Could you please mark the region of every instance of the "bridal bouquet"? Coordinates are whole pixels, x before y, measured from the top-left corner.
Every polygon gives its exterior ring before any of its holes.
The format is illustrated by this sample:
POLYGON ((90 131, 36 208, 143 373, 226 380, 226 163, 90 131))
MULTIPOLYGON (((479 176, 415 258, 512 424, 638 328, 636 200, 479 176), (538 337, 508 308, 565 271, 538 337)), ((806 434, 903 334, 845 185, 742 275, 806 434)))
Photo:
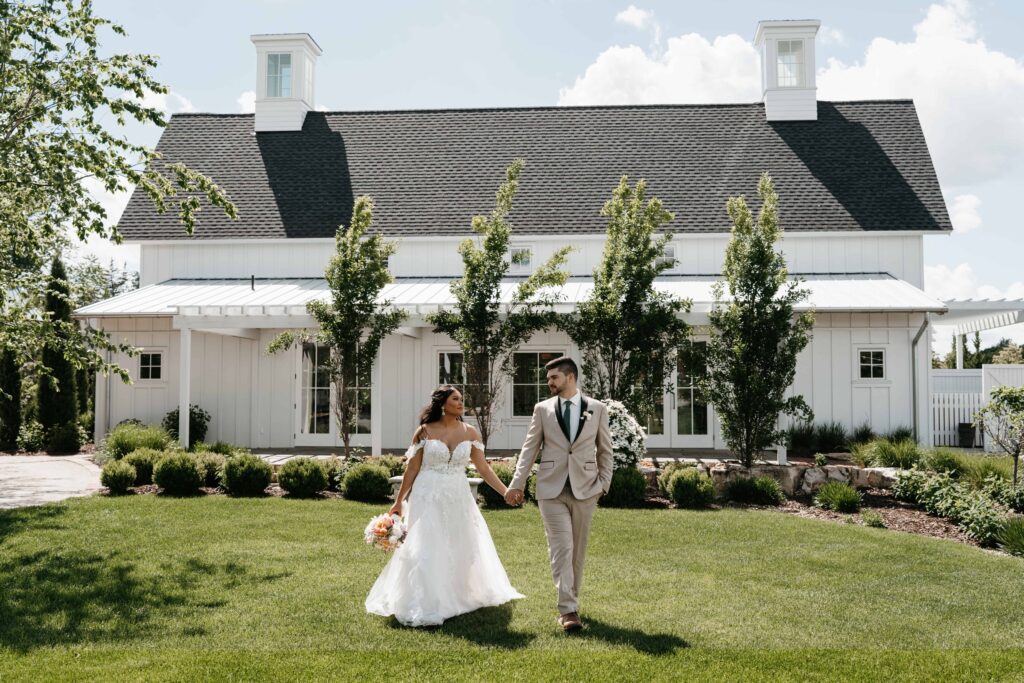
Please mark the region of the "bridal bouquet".
POLYGON ((407 527, 398 515, 382 514, 371 519, 364 532, 364 538, 366 543, 385 551, 393 551, 400 547, 407 534, 407 527))

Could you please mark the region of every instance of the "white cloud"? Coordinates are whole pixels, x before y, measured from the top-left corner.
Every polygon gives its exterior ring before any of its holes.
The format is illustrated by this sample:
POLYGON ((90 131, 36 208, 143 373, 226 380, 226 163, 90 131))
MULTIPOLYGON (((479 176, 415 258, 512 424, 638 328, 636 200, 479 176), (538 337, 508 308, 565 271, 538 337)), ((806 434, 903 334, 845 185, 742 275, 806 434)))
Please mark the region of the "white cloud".
POLYGON ((236 101, 239 107, 239 113, 253 113, 255 110, 255 103, 256 93, 252 90, 242 91, 236 101))
MULTIPOLYGON (((110 240, 96 235, 90 235, 86 242, 79 241, 76 234, 71 236, 79 256, 94 255, 106 266, 112 258, 118 267, 126 266, 129 270, 139 270, 140 250, 137 245, 117 245, 110 240)), ((108 192, 99 181, 91 177, 83 180, 82 184, 90 194, 94 198, 102 205, 107 214, 106 225, 111 226, 119 221, 131 195, 131 187, 126 191, 115 193, 108 192)))
POLYGON ((978 210, 981 204, 980 198, 973 194, 964 194, 955 196, 949 208, 950 216, 955 233, 966 233, 974 230, 982 226, 982 220, 978 210))
POLYGON ((819 97, 826 99, 912 98, 916 104, 940 179, 944 185, 961 186, 984 181, 1002 175, 1017 165, 1024 150, 1024 111, 1020 106, 1024 99, 1024 63, 998 51, 989 49, 978 36, 967 0, 949 0, 944 4, 932 4, 922 21, 914 27, 914 41, 900 42, 880 37, 873 39, 866 50, 862 61, 848 65, 833 59, 817 75, 819 97))
POLYGON ((647 24, 653 20, 653 12, 639 8, 631 4, 628 8, 616 14, 615 21, 621 23, 640 29, 644 28, 647 24))
POLYGON ((664 54, 651 54, 636 46, 613 46, 601 53, 572 86, 560 90, 558 105, 750 102, 758 100, 760 91, 759 59, 751 43, 735 34, 717 37, 711 42, 696 33, 668 39, 664 54))
POLYGON ((192 102, 182 95, 173 91, 163 94, 147 90, 141 100, 142 105, 148 107, 156 109, 166 114, 170 114, 188 112, 195 112, 196 110, 192 102))
POLYGON ((841 46, 846 44, 846 39, 842 31, 828 26, 822 25, 819 29, 817 36, 822 45, 839 45, 841 46))

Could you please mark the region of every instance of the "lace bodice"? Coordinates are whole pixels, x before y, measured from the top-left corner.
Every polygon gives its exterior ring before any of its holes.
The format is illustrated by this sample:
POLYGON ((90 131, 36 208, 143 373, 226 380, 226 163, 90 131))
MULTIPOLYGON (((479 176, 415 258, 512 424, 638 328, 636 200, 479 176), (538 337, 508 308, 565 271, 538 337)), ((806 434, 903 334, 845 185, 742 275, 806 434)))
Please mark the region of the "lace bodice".
POLYGON ((442 472, 456 472, 463 473, 469 462, 472 446, 484 451, 484 444, 478 440, 466 440, 459 443, 453 450, 449 451, 447 444, 439 439, 424 439, 409 447, 406 453, 406 457, 413 457, 418 450, 423 450, 423 461, 421 469, 442 472))

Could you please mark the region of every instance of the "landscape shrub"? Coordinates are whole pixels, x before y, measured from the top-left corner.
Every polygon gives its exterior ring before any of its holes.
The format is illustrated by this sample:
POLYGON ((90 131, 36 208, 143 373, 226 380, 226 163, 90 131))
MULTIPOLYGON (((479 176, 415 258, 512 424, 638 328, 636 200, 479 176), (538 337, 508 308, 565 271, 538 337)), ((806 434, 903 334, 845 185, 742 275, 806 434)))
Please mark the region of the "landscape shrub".
POLYGON ((894 495, 897 499, 902 500, 916 504, 919 504, 923 486, 930 476, 927 472, 917 469, 911 469, 903 471, 897 473, 896 479, 892 490, 894 495))
POLYGON ((204 481, 203 486, 210 488, 216 488, 222 485, 223 469, 227 457, 219 452, 209 451, 194 454, 200 465, 204 474, 204 481))
POLYGON ((101 484, 109 489, 111 494, 125 494, 131 486, 133 486, 137 476, 135 468, 130 464, 122 460, 123 461, 111 461, 105 464, 101 472, 101 484))
POLYGON ((405 469, 405 458, 398 456, 382 456, 375 459, 374 464, 378 464, 388 470, 391 477, 402 476, 405 469))
POLYGON ((139 448, 149 448, 161 451, 166 450, 172 441, 170 435, 160 427, 139 425, 133 422, 126 422, 118 425, 106 436, 101 447, 101 451, 104 461, 108 459, 119 460, 129 453, 139 448))
MULTIPOLYGON (((508 507, 502 496, 485 482, 479 485, 478 490, 482 496, 486 506, 498 508, 508 507)), ((514 475, 513 469, 507 464, 497 463, 492 466, 492 469, 496 475, 506 486, 511 482, 514 475)), ((477 472, 476 476, 480 476, 477 472)))
POLYGON ((679 508, 699 508, 708 506, 714 500, 714 486, 710 477, 695 468, 686 468, 674 473, 669 483, 669 495, 671 499, 679 508))
POLYGON ((52 426, 46 433, 46 450, 50 453, 77 453, 83 442, 83 436, 81 428, 76 420, 62 423, 52 426))
POLYGON ((816 441, 816 431, 813 424, 809 422, 797 422, 788 429, 786 433, 787 437, 787 446, 792 453, 801 455, 811 453, 817 450, 816 441))
POLYGON ((914 440, 914 433, 912 428, 908 426, 900 426, 896 427, 885 435, 886 439, 893 442, 898 442, 910 440, 914 440))
POLYGON ((351 467, 345 475, 343 483, 343 497, 353 500, 367 502, 379 502, 387 500, 391 493, 392 489, 389 479, 389 471, 382 466, 365 463, 359 463, 351 467))
POLYGON ((754 478, 741 478, 735 479, 728 483, 725 490, 725 497, 733 502, 761 505, 778 505, 785 501, 785 495, 780 485, 773 477, 765 475, 754 478))
POLYGON ((536 502, 537 498, 536 488, 537 482, 537 477, 535 474, 531 474, 527 481, 526 488, 524 495, 525 500, 531 500, 536 502))
POLYGON ((954 477, 958 477, 965 471, 966 466, 962 458, 954 451, 944 448, 933 448, 927 450, 922 453, 920 464, 922 468, 935 472, 946 472, 954 477))
POLYGON ((253 496, 262 495, 271 482, 273 473, 271 465, 259 457, 250 453, 240 453, 226 458, 223 466, 222 485, 230 494, 238 496, 253 496))
POLYGON ((826 422, 815 425, 814 432, 814 450, 820 451, 824 453, 839 452, 845 452, 849 450, 847 431, 841 423, 835 422, 826 422))
POLYGON ((17 447, 21 450, 28 452, 37 452, 42 450, 45 445, 45 431, 41 423, 35 420, 28 419, 23 421, 17 439, 17 447))
POLYGON ((599 504, 608 507, 638 507, 644 502, 647 482, 643 474, 637 467, 623 466, 613 471, 612 477, 608 493, 599 499, 599 504))
MULTIPOLYGON (((197 442, 204 441, 211 415, 199 406, 190 403, 189 408, 189 443, 188 448, 191 450, 197 442)), ((172 439, 179 440, 178 430, 179 422, 179 407, 175 407, 164 416, 162 426, 172 439)))
POLYGON ((860 443, 852 443, 850 450, 850 459, 852 463, 860 467, 869 467, 873 466, 873 459, 874 455, 872 441, 860 443))
POLYGON ((159 451, 151 448, 138 448, 126 455, 122 460, 132 465, 135 469, 136 473, 135 486, 149 485, 153 483, 153 474, 154 468, 159 459, 164 455, 163 451, 159 451))
POLYGON ((815 505, 836 512, 850 513, 857 512, 862 500, 861 493, 845 482, 832 481, 826 483, 819 488, 814 498, 815 505))
POLYGON ((685 463, 676 461, 672 461, 663 466, 657 478, 657 484, 660 491, 665 497, 669 496, 669 489, 671 478, 675 473, 684 469, 696 467, 691 463, 685 463))
POLYGON ((203 482, 203 471, 197 459, 191 454, 184 452, 172 452, 159 459, 154 468, 153 475, 154 482, 163 489, 166 494, 183 496, 197 493, 203 482))
POLYGON ((309 497, 314 496, 327 488, 328 478, 326 467, 320 461, 307 457, 289 459, 278 471, 278 482, 282 489, 294 496, 303 497, 309 497))
POLYGON ((345 470, 343 466, 343 461, 335 455, 332 455, 324 464, 328 479, 327 491, 337 492, 341 490, 343 482, 345 470))
POLYGON ((865 422, 855 428, 850 435, 850 440, 851 444, 863 444, 872 441, 877 437, 870 424, 865 422))
POLYGON ((81 433, 85 436, 83 443, 88 443, 92 441, 94 437, 95 420, 93 411, 85 411, 79 414, 78 421, 81 433))
POLYGON ((865 526, 877 528, 886 528, 886 524, 881 514, 873 510, 866 510, 861 513, 861 518, 865 526))
POLYGON ((958 525, 972 538, 983 546, 994 546, 997 542, 997 538, 1006 523, 1007 516, 1001 506, 996 506, 988 497, 976 492, 972 492, 966 496, 960 505, 960 518, 958 525))
POLYGON ((218 440, 212 444, 201 441, 195 443, 191 450, 195 453, 214 453, 226 456, 234 454, 240 448, 228 442, 218 440))
POLYGON ((1010 519, 1005 523, 996 536, 996 540, 1001 548, 1008 553, 1019 556, 1024 556, 1024 517, 1017 516, 1010 519))
POLYGON ((826 455, 819 452, 814 455, 814 464, 819 467, 827 466, 828 462, 828 459, 826 455))
POLYGON ((996 476, 1009 481, 1011 476, 1011 470, 1012 464, 1008 458, 988 456, 984 455, 976 456, 961 456, 963 468, 960 478, 966 485, 973 489, 980 489, 991 476, 996 476))
POLYGON ((908 469, 918 464, 921 459, 921 451, 917 443, 910 439, 895 441, 887 439, 877 439, 870 444, 872 451, 871 461, 873 466, 882 467, 890 467, 908 469))
POLYGON ((1013 487, 1008 480, 995 474, 989 474, 980 490, 985 495, 990 499, 1018 513, 1024 513, 1024 486, 1013 487))

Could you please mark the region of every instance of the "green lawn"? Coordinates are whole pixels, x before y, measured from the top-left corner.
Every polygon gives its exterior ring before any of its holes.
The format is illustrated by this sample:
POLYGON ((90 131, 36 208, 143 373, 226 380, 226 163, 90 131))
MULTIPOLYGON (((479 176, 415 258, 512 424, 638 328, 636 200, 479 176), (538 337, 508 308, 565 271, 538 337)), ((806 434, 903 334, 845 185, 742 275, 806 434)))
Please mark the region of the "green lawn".
POLYGON ((0 680, 370 679, 521 680, 582 679, 907 680, 1020 680, 1024 639, 1024 561, 953 542, 759 511, 597 510, 581 611, 590 628, 582 635, 568 638, 558 631, 541 521, 535 507, 484 513, 511 579, 527 600, 457 618, 434 630, 408 629, 364 612, 363 600, 387 556, 362 544, 361 533, 367 519, 384 508, 337 500, 233 499, 222 496, 187 499, 134 496, 122 498, 91 497, 62 504, 0 513, 0 680))

